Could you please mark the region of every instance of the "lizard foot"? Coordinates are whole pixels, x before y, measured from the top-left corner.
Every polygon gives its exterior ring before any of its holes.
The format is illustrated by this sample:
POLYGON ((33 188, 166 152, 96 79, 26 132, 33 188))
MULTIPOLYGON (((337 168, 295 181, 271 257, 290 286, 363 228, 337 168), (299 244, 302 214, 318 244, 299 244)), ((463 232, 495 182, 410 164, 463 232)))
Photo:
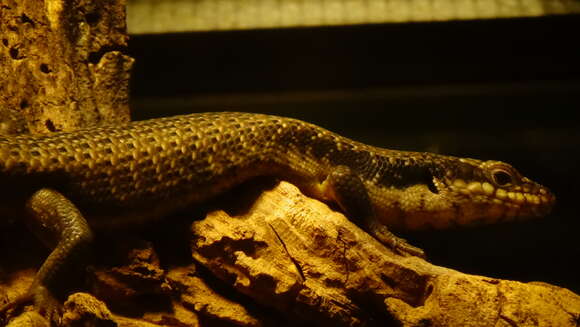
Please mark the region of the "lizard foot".
POLYGON ((32 303, 33 299, 32 294, 28 293, 23 295, 22 295, 11 301, 1 306, 0 307, 0 323, 7 324, 8 320, 9 320, 10 316, 14 315, 15 312, 21 311, 24 306, 32 303))
POLYGON ((406 256, 416 256, 421 258, 426 259, 425 252, 421 249, 410 244, 404 239, 396 236, 391 232, 384 225, 377 223, 378 224, 373 224, 370 232, 375 238, 385 245, 389 247, 399 254, 406 256))
POLYGON ((41 285, 36 285, 31 291, 33 295, 34 306, 37 311, 50 322, 55 325, 60 325, 63 309, 63 305, 45 286, 41 285))
POLYGON ((9 319, 18 314, 26 305, 33 304, 35 310, 53 325, 59 326, 62 314, 62 304, 45 286, 37 285, 29 290, 26 294, 22 295, 0 307, 0 322, 7 323, 9 319))
POLYGON ((402 255, 406 255, 415 256, 419 257, 423 259, 426 259, 426 255, 424 251, 420 248, 414 246, 410 244, 404 239, 397 237, 396 237, 392 246, 394 250, 398 253, 402 255))

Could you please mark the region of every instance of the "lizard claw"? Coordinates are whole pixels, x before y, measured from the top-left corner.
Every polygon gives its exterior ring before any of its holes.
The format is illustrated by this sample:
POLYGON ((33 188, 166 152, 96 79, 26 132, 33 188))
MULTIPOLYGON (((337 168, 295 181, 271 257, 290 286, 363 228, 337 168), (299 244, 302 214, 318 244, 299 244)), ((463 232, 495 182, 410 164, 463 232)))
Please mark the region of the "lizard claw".
POLYGON ((63 309, 62 303, 43 285, 38 285, 34 287, 35 288, 30 290, 33 294, 34 307, 40 314, 53 324, 57 326, 60 325, 63 309))
POLYGON ((409 244, 405 239, 399 238, 397 237, 394 241, 393 248, 396 252, 402 255, 409 255, 419 257, 423 259, 426 259, 426 255, 424 251, 422 249, 409 244))
POLYGON ((60 301, 54 297, 50 291, 45 286, 37 285, 29 290, 26 294, 22 295, 0 307, 0 323, 7 324, 8 320, 14 317, 14 312, 22 310, 23 307, 29 304, 33 304, 36 311, 53 325, 59 326, 60 324, 62 313, 62 305, 60 301))
POLYGON ((24 306, 33 302, 33 298, 31 294, 27 292, 27 294, 22 295, 11 301, 1 306, 0 307, 0 322, 6 324, 14 311, 21 311, 24 306))
POLYGON ((396 236, 391 232, 387 228, 387 227, 379 223, 373 223, 371 226, 370 231, 373 236, 383 244, 389 247, 396 252, 401 255, 408 256, 416 256, 426 260, 425 252, 421 249, 417 247, 411 245, 404 239, 396 236))

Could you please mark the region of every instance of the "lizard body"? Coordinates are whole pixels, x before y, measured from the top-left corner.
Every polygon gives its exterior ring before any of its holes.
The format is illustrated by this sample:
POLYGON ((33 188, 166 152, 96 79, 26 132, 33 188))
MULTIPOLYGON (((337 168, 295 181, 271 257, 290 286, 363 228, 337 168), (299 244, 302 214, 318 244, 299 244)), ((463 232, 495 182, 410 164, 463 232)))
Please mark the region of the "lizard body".
POLYGON ((54 321, 57 311, 50 289, 50 281, 67 259, 92 241, 92 228, 103 229, 131 226, 147 220, 159 219, 173 212, 204 201, 240 183, 256 176, 269 175, 290 181, 315 198, 335 202, 362 227, 382 242, 401 252, 422 256, 423 252, 393 235, 389 230, 413 230, 427 228, 440 228, 547 215, 556 199, 548 189, 524 177, 510 165, 497 161, 484 161, 427 153, 399 151, 378 148, 347 139, 317 126, 294 119, 247 113, 206 113, 155 119, 116 126, 97 127, 66 133, 0 137, 0 182, 11 189, 0 200, 0 214, 2 218, 29 216, 42 238, 56 247, 39 271, 28 294, 0 310, 4 311, 14 303, 34 298, 35 304, 54 321))

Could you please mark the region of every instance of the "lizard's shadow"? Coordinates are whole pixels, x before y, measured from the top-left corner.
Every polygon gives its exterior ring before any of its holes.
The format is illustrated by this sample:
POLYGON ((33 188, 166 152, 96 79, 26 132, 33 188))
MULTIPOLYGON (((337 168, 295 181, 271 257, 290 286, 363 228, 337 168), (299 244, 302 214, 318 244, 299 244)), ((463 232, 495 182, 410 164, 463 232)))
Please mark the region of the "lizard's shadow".
POLYGON ((200 208, 205 214, 201 216, 204 217, 209 212, 217 210, 222 210, 232 217, 242 216, 248 213, 263 193, 264 192, 272 189, 280 183, 280 180, 270 177, 256 177, 233 188, 227 192, 224 193, 213 198, 201 207, 200 208))

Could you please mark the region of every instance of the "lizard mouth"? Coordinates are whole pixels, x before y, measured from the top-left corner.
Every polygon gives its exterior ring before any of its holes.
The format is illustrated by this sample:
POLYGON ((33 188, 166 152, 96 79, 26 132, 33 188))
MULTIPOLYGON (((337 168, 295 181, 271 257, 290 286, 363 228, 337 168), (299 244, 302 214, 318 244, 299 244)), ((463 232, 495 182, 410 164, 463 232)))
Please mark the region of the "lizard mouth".
MULTIPOLYGON (((556 201, 555 195, 546 188, 542 187, 538 189, 537 188, 537 192, 531 193, 516 193, 514 201, 513 196, 510 199, 511 202, 516 204, 520 206, 520 208, 525 208, 528 210, 523 210, 530 216, 544 216, 550 213, 556 201)), ((508 195, 509 198, 509 192, 508 195)))
POLYGON ((488 202, 490 206, 501 207, 505 207, 506 212, 510 212, 509 216, 526 217, 537 217, 544 216, 550 213, 556 201, 555 195, 547 188, 539 184, 531 182, 509 189, 494 186, 487 182, 476 182, 466 183, 462 180, 455 180, 449 184, 450 189, 472 199, 476 202, 488 202))
POLYGON ((508 203, 519 208, 522 216, 535 217, 545 216, 550 213, 555 203, 556 199, 553 193, 545 187, 538 185, 534 185, 537 186, 527 191, 507 191, 500 189, 497 190, 494 195, 494 199, 498 199, 504 203, 508 203))

